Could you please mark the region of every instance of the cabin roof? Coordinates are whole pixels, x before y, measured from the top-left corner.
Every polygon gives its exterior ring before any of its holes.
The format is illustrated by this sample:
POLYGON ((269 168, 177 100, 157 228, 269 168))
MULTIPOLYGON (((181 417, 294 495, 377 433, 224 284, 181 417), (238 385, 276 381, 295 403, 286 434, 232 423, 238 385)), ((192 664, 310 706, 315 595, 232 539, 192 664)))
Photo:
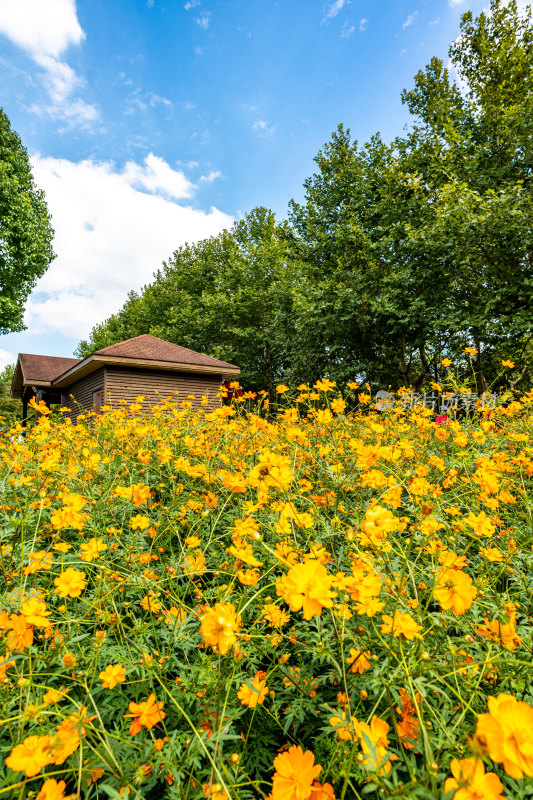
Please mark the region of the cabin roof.
POLYGON ((19 354, 11 389, 12 397, 22 397, 25 386, 38 386, 61 390, 105 365, 143 369, 161 369, 175 371, 233 376, 240 374, 240 369, 234 365, 163 340, 145 333, 96 351, 84 359, 65 358, 27 354, 19 354))
POLYGON ((195 365, 218 367, 227 367, 234 368, 234 365, 228 363, 163 340, 148 334, 143 334, 95 351, 92 355, 100 355, 136 359, 141 359, 195 365))
POLYGON ((11 392, 12 396, 21 397, 24 386, 43 386, 47 387, 52 385, 53 380, 80 362, 80 359, 39 355, 22 353, 19 355, 12 383, 11 392))

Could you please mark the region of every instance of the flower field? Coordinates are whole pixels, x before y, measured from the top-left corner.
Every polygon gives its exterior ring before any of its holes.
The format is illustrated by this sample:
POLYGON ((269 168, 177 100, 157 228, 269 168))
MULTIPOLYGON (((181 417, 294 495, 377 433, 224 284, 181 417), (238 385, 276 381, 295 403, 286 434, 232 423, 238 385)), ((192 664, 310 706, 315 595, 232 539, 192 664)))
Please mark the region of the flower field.
POLYGON ((533 797, 533 568, 531 392, 505 406, 436 422, 434 412, 397 407, 382 414, 360 405, 349 411, 352 393, 324 380, 293 392, 279 386, 280 408, 270 415, 250 392, 215 411, 193 410, 191 400, 168 399, 152 410, 139 402, 80 418, 77 425, 44 413, 23 438, 18 427, 0 433, 1 539, 0 798, 177 798, 185 800, 338 800, 367 797, 489 800, 533 797))

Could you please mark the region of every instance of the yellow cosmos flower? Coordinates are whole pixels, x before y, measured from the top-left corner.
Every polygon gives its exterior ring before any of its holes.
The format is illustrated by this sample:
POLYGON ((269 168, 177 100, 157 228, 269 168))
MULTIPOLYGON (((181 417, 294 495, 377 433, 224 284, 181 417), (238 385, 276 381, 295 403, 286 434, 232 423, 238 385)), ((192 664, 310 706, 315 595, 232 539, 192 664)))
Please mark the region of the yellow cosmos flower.
POLYGON ((421 633, 422 626, 417 624, 410 614, 396 611, 393 618, 387 614, 382 616, 383 623, 381 629, 383 633, 393 633, 394 637, 401 637, 407 640, 412 640, 415 638, 422 639, 421 633))
POLYGON ((26 737, 22 743, 16 745, 6 759, 5 763, 11 770, 24 772, 28 778, 36 775, 47 765, 53 762, 52 751, 52 737, 48 736, 33 736, 26 737))
POLYGON ((101 678, 103 688, 112 689, 119 684, 125 682, 126 678, 126 670, 121 663, 113 665, 108 665, 99 675, 100 680, 101 678))
POLYGON ((201 617, 201 632, 207 645, 212 647, 223 655, 227 653, 231 647, 235 644, 241 619, 240 615, 237 615, 235 607, 230 603, 218 602, 201 617))
POLYGON ((533 778, 533 707, 508 694, 500 694, 496 697, 488 697, 488 703, 489 713, 481 714, 478 719, 476 737, 481 743, 485 744, 491 759, 497 763, 501 763, 506 773, 516 779, 521 779, 526 775, 533 778))
POLYGON ((488 517, 484 511, 480 511, 478 515, 474 515, 471 511, 465 521, 473 530, 476 535, 483 536, 492 537, 496 529, 496 527, 490 517, 488 517))
POLYGON ((369 651, 363 651, 355 648, 351 648, 346 663, 351 664, 350 671, 352 673, 356 673, 363 674, 370 666, 369 656, 371 655, 369 651))
POLYGON ((138 514, 129 519, 129 524, 133 531, 138 529, 142 531, 146 530, 150 526, 150 522, 149 518, 143 515, 138 514))
POLYGON ((337 594, 331 590, 333 576, 329 575, 325 566, 316 560, 310 560, 303 564, 297 564, 290 569, 286 576, 277 579, 276 594, 283 597, 293 612, 303 609, 303 618, 308 620, 315 616, 320 616, 324 607, 329 608, 333 607, 333 599, 337 594))
POLYGON ((38 627, 45 628, 49 627, 52 623, 46 618, 52 613, 47 610, 46 603, 37 599, 36 597, 31 597, 21 605, 20 613, 26 618, 26 624, 38 627))
POLYGON ((98 558, 100 553, 108 549, 108 545, 104 542, 102 537, 97 538, 93 537, 86 543, 81 544, 80 549, 80 559, 86 562, 91 562, 95 559, 98 558))
POLYGON ((256 672, 255 677, 247 682, 242 684, 237 694, 240 700, 242 705, 246 705, 252 709, 259 705, 263 704, 268 692, 268 687, 266 681, 266 673, 261 670, 256 672))
POLYGON ((445 793, 456 790, 452 800, 504 800, 502 783, 495 773, 486 773, 483 763, 479 758, 472 757, 465 759, 453 759, 450 766, 453 777, 446 779, 444 789, 445 793))
POLYGON ((275 758, 273 763, 275 770, 273 777, 272 800, 306 800, 310 797, 312 790, 312 784, 321 771, 322 767, 314 762, 314 754, 308 750, 304 752, 300 746, 293 745, 286 751, 280 754, 275 758))
POLYGON ((262 613, 263 618, 274 628, 280 628, 290 620, 290 615, 276 604, 274 603, 268 603, 263 606, 262 613))
POLYGON ((477 591, 470 576, 460 570, 454 569, 446 569, 440 572, 433 594, 433 598, 440 604, 443 610, 451 609, 455 615, 461 615, 472 606, 473 602, 477 595, 477 591))
POLYGON ((141 728, 145 727, 150 730, 152 728, 166 717, 166 712, 162 711, 164 705, 164 701, 157 702, 155 694, 153 692, 146 701, 139 703, 130 702, 128 708, 131 713, 123 715, 126 718, 133 718, 129 730, 130 735, 135 735, 140 732, 141 728))
POLYGON ((45 781, 42 786, 36 797, 36 800, 66 800, 64 794, 66 783, 64 780, 56 781, 56 779, 50 778, 45 781))
POLYGON ((59 596, 64 598, 68 597, 75 598, 80 596, 86 585, 85 576, 85 572, 79 571, 70 567, 63 571, 58 577, 53 580, 56 587, 55 591, 59 596))

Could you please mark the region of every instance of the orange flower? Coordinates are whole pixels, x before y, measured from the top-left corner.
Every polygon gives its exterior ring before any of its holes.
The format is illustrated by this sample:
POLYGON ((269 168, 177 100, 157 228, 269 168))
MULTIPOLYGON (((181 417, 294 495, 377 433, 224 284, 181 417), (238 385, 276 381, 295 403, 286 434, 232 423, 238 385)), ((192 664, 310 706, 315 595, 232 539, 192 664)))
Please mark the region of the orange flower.
POLYGON ((477 758, 473 757, 465 759, 453 759, 450 766, 453 778, 449 778, 445 781, 444 792, 449 792, 455 789, 454 800, 504 800, 502 783, 495 773, 485 773, 483 762, 477 758))
POLYGON ((346 661, 351 665, 350 672, 361 674, 370 667, 370 663, 369 659, 370 655, 370 651, 362 651, 351 647, 349 656, 346 661))
POLYGON ((51 623, 47 618, 51 612, 46 610, 46 603, 39 600, 35 596, 30 598, 25 602, 23 603, 20 610, 22 615, 26 618, 26 624, 44 628, 50 627, 51 623))
POLYGON ((102 688, 112 689, 119 684, 125 682, 126 670, 120 663, 113 665, 108 665, 99 675, 99 677, 102 681, 102 688))
POLYGON ((251 708, 255 708, 258 704, 262 705, 268 693, 268 687, 266 683, 266 673, 261 670, 256 672, 254 679, 248 681, 248 683, 243 683, 240 688, 237 695, 243 705, 246 705, 251 708))
POLYGON ((66 786, 66 782, 62 780, 58 782, 55 779, 51 778, 45 781, 36 797, 36 800, 64 800, 64 793, 66 786))
POLYGON ((484 511, 480 511, 477 516, 470 512, 468 516, 464 521, 471 527, 472 527, 475 534, 479 536, 485 536, 492 537, 496 529, 496 528, 491 518, 487 516, 484 511))
POLYGON ((166 713, 162 710, 164 703, 163 701, 156 702, 156 694, 152 693, 147 700, 141 703, 130 702, 129 705, 130 714, 122 715, 126 718, 133 718, 128 732, 132 735, 138 734, 143 726, 148 729, 152 728, 166 717, 166 713))
POLYGON ((55 592, 61 597, 73 597, 71 598, 79 597, 86 585, 86 581, 84 580, 86 576, 85 572, 79 571, 70 567, 63 571, 58 577, 53 580, 56 587, 55 592))
POLYGON ((369 726, 365 721, 358 724, 358 733, 362 749, 365 755, 363 763, 368 769, 379 772, 384 771, 387 775, 392 767, 390 762, 398 758, 396 755, 388 753, 388 740, 387 736, 390 726, 386 722, 375 716, 374 715, 369 726))
POLYGON ((477 591, 472 582, 472 578, 466 573, 456 569, 445 569, 439 574, 435 588, 433 592, 433 597, 441 606, 443 610, 451 609, 455 615, 461 615, 472 606, 474 600, 477 595, 477 591))
POLYGON ((484 617, 484 624, 474 631, 479 635, 499 644, 506 649, 513 650, 521 644, 521 640, 516 631, 514 619, 507 623, 500 623, 496 618, 490 621, 484 617))
POLYGON ((334 790, 331 784, 327 783, 322 785, 317 781, 315 781, 312 786, 312 790, 308 800, 335 800, 334 790))
POLYGON ((22 651, 33 643, 33 628, 27 624, 27 619, 23 614, 19 615, 11 614, 9 625, 10 630, 7 636, 7 647, 11 650, 17 650, 22 651))
POLYGON ((422 639, 422 635, 418 631, 422 630, 422 626, 417 624, 410 614, 396 611, 393 618, 387 614, 382 616, 383 623, 381 629, 383 633, 388 633, 393 632, 394 637, 402 637, 407 640, 411 640, 415 638, 422 639))
POLYGON ((488 697, 488 703, 489 713, 481 714, 478 719, 476 738, 486 745, 490 758, 497 763, 502 763, 506 773, 516 779, 522 779, 525 773, 528 777, 533 777, 533 707, 522 701, 518 701, 511 695, 499 693, 498 697, 488 697))
POLYGON ((378 548, 388 552, 391 547, 387 540, 388 534, 393 531, 398 530, 401 524, 399 519, 389 510, 375 504, 366 510, 365 519, 361 524, 361 529, 362 533, 359 536, 359 540, 362 545, 378 548))
POLYGON ((303 608, 303 619, 308 620, 315 616, 320 616, 323 608, 331 608, 333 604, 333 599, 337 594, 331 590, 333 577, 329 575, 325 566, 316 560, 310 560, 303 564, 297 564, 290 569, 286 576, 277 579, 277 595, 282 597, 288 604, 292 611, 298 611, 303 608))
POLYGON ((49 736, 30 736, 25 738, 23 742, 15 746, 10 754, 6 759, 6 765, 11 769, 15 771, 23 771, 27 777, 32 777, 38 774, 44 766, 52 763, 53 759, 51 755, 52 747, 52 738, 49 736))
POLYGON ((314 754, 308 750, 304 752, 300 746, 293 745, 286 751, 278 755, 274 760, 275 771, 273 778, 272 800, 307 800, 311 795, 313 782, 321 771, 322 767, 314 764, 314 754))
POLYGON ((93 537, 87 543, 83 543, 80 548, 80 559, 86 562, 90 562, 99 557, 100 552, 102 552, 108 549, 108 545, 105 544, 102 537, 97 538, 93 537))
POLYGON ((129 524, 133 531, 138 529, 142 531, 146 530, 150 525, 150 519, 143 515, 138 514, 130 518, 129 524))
MULTIPOLYGON (((406 749, 415 749, 415 744, 419 738, 419 725, 416 716, 416 709, 414 704, 405 689, 400 689, 400 706, 396 706, 396 711, 401 715, 401 719, 397 725, 398 733, 402 741, 403 745, 406 749)), ((416 692, 416 698, 418 704, 420 701, 420 696, 416 692)))
POLYGON ((222 654, 226 654, 236 641, 236 636, 241 620, 240 615, 237 615, 235 607, 231 604, 220 602, 206 612, 201 619, 201 632, 204 638, 206 645, 211 646, 222 654))

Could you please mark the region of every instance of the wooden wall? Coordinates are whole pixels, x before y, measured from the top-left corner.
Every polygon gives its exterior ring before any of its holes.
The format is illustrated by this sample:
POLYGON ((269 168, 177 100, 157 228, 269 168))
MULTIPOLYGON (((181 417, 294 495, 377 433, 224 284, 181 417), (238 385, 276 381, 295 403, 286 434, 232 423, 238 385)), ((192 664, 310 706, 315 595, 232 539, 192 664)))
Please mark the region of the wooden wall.
POLYGON ((105 386, 105 367, 101 368, 70 385, 68 388, 62 390, 62 398, 61 402, 63 407, 69 407, 71 412, 64 415, 69 417, 74 421, 79 413, 83 413, 92 410, 93 396, 93 391, 104 390, 105 386))
POLYGON ((188 395, 194 394, 193 407, 200 406, 202 396, 208 395, 209 399, 208 409, 217 407, 221 403, 217 398, 217 392, 221 382, 221 376, 173 372, 162 370, 147 370, 124 367, 106 367, 105 402, 112 406, 118 405, 121 399, 133 404, 138 396, 145 396, 144 409, 151 405, 158 405, 162 399, 167 399, 170 395, 175 399, 177 391, 179 401, 185 400, 188 395))

